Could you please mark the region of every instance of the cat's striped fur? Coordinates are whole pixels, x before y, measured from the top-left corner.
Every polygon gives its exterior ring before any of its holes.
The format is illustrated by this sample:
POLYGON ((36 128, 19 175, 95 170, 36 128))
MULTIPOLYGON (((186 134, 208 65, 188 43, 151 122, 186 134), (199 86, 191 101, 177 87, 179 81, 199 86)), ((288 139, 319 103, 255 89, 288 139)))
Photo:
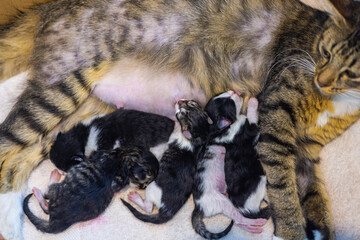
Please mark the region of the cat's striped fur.
POLYGON ((313 228, 319 229, 326 239, 334 239, 333 228, 326 193, 318 174, 319 151, 322 146, 340 134, 359 117, 359 44, 359 29, 358 4, 348 0, 337 0, 325 1, 332 18, 326 14, 312 9, 294 0, 230 0, 226 1, 216 0, 183 1, 167 0, 139 0, 74 1, 61 0, 41 5, 26 13, 10 29, 0 32, 0 79, 4 79, 20 70, 28 69, 32 79, 7 119, 0 126, 0 141, 1 191, 20 189, 35 164, 30 164, 28 160, 16 161, 35 143, 75 111, 86 100, 95 84, 111 67, 115 62, 125 57, 142 64, 148 64, 157 70, 179 73, 196 88, 202 89, 208 98, 232 88, 251 95, 260 94, 259 116, 261 133, 259 151, 268 182, 269 199, 274 210, 275 234, 286 239, 305 239, 305 226, 310 237, 313 228))

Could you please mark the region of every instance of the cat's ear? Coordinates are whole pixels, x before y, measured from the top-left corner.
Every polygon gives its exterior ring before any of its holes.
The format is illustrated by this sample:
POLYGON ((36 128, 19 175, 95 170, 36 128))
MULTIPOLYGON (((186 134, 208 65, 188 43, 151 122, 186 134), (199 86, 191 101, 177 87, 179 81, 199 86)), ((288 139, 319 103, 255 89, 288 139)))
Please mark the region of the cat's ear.
POLYGON ((353 0, 299 0, 302 2, 307 5, 319 10, 326 12, 328 12, 333 19, 336 24, 340 27, 351 27, 351 20, 354 14, 355 8, 355 4, 353 0))
POLYGON ((351 25, 351 21, 354 14, 355 6, 354 1, 352 0, 328 0, 329 4, 331 5, 332 11, 330 10, 329 12, 337 25, 341 27, 350 27, 351 25))

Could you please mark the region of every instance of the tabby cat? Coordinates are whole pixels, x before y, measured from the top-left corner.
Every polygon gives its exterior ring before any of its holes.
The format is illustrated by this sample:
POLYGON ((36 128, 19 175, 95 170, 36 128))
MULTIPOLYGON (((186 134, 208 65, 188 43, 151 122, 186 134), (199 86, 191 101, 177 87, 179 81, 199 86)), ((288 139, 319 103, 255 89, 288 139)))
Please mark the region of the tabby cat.
POLYGON ((258 147, 261 161, 267 176, 267 192, 274 213, 275 235, 288 239, 303 239, 307 236, 311 238, 313 229, 319 230, 325 239, 334 239, 333 225, 330 214, 326 192, 318 174, 320 149, 340 134, 359 118, 360 97, 359 22, 359 3, 348 0, 324 0, 328 13, 321 12, 294 0, 209 0, 187 1, 159 0, 130 1, 122 0, 96 0, 80 1, 61 0, 39 5, 26 13, 0 33, 0 80, 24 70, 29 71, 30 77, 27 87, 4 122, 0 126, 0 171, 1 192, 20 190, 37 162, 19 161, 19 156, 75 111, 97 87, 118 92, 109 98, 100 90, 99 97, 116 105, 125 100, 116 97, 133 96, 135 91, 142 93, 156 92, 147 99, 152 107, 157 104, 151 103, 152 98, 172 99, 193 94, 192 99, 201 99, 203 104, 215 94, 234 88, 250 95, 259 95, 259 123, 261 135, 258 147), (103 85, 101 80, 110 79, 114 84, 103 85), (179 86, 175 91, 163 91, 169 87, 179 86), (156 73, 158 78, 147 78, 156 73), (147 88, 152 83, 157 89, 147 88))

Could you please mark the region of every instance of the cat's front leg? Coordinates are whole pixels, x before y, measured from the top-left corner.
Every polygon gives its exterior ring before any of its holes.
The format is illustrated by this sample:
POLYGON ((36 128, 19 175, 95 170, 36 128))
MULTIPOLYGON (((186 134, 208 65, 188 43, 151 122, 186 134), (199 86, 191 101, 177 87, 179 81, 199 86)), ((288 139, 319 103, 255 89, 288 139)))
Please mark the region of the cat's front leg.
POLYGON ((302 161, 307 161, 311 164, 302 164, 302 167, 297 167, 298 185, 300 189, 301 196, 301 203, 304 213, 306 220, 306 231, 308 239, 320 239, 333 240, 335 239, 334 230, 334 226, 330 209, 328 195, 326 191, 325 187, 321 179, 319 169, 319 161, 313 160, 311 161, 305 160, 302 161), (311 167, 311 169, 306 169, 306 166, 311 167), (321 235, 320 237, 316 237, 316 235, 321 235))
POLYGON ((259 105, 260 119, 260 137, 258 145, 259 156, 267 178, 267 193, 273 212, 273 218, 275 226, 275 236, 288 240, 292 239, 301 240, 306 238, 304 227, 305 223, 298 195, 295 170, 295 158, 296 144, 291 118, 286 111, 280 108, 276 110, 269 111, 266 106, 267 102, 259 105))

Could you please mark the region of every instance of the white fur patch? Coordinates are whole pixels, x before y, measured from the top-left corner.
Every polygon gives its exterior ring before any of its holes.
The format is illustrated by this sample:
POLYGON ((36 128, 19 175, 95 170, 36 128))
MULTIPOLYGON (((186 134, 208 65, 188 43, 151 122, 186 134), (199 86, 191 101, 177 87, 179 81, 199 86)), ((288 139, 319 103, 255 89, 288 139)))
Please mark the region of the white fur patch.
POLYGON ((120 148, 120 144, 119 140, 116 140, 114 145, 113 148, 113 149, 120 148))
POLYGON ((15 240, 22 239, 21 233, 22 225, 21 217, 23 213, 22 204, 23 195, 22 192, 12 192, 10 193, 0 194, 0 232, 6 240, 15 240))
POLYGON ((330 113, 327 111, 325 111, 319 115, 316 125, 319 126, 323 127, 328 121, 329 117, 341 117, 346 115, 351 114, 359 110, 360 108, 360 98, 351 97, 343 94, 339 94, 341 95, 336 95, 332 98, 332 102, 334 109, 334 113, 330 113))
POLYGON ((162 193, 162 189, 157 185, 155 181, 153 181, 147 186, 145 194, 146 201, 149 201, 154 203, 154 204, 158 209, 162 207, 163 205, 162 201, 161 203, 162 193))
POLYGON ((243 212, 248 212, 246 211, 255 212, 259 212, 261 203, 264 198, 265 200, 266 192, 266 178, 265 176, 261 176, 261 179, 259 183, 255 192, 249 196, 244 205, 244 208, 240 208, 240 211, 243 212))
POLYGON ((281 238, 274 235, 273 236, 272 240, 285 240, 281 238))
POLYGON ((89 134, 87 143, 85 147, 85 156, 88 157, 90 156, 92 152, 97 151, 98 147, 98 136, 100 132, 100 130, 93 126, 92 128, 91 126, 90 132, 89 134))
POLYGON ((100 118, 106 115, 104 114, 99 114, 99 115, 91 117, 83 121, 82 122, 83 125, 88 126, 92 123, 94 119, 100 118))
POLYGON ((162 157, 164 153, 167 149, 168 147, 168 143, 162 143, 164 144, 160 144, 154 147, 150 148, 150 150, 159 161, 162 157))
POLYGON ((176 141, 180 147, 181 149, 190 150, 188 151, 193 151, 193 147, 191 143, 182 133, 181 128, 178 122, 176 122, 175 125, 173 133, 171 134, 168 142, 169 144, 176 141))

